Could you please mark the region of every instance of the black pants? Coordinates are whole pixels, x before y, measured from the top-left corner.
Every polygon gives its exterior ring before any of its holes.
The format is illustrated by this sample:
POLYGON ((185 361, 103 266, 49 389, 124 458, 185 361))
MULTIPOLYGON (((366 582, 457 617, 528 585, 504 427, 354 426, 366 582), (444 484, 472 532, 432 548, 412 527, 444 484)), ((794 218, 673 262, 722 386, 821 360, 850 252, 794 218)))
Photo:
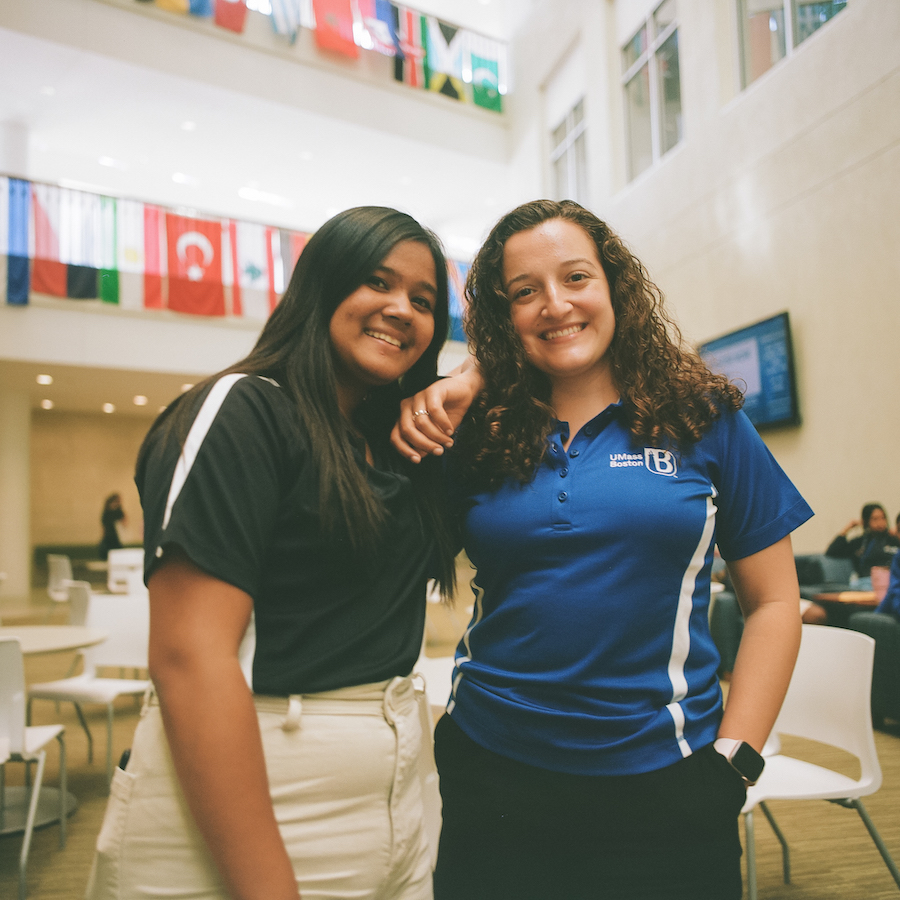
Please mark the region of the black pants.
POLYGON ((443 824, 435 881, 435 900, 624 900, 737 900, 742 896, 738 815, 745 798, 744 782, 711 745, 672 766, 644 774, 609 777, 581 776, 548 771, 511 760, 480 747, 445 714, 436 726, 435 747, 443 804, 443 824))

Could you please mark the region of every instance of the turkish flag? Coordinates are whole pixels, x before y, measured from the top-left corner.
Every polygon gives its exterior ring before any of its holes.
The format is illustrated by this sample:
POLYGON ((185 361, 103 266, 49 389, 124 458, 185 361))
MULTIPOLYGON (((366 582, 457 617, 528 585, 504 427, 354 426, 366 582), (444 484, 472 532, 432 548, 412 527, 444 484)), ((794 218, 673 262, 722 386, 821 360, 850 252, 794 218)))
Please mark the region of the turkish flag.
POLYGON ((197 219, 166 213, 166 232, 168 251, 168 268, 169 286, 168 309, 176 311, 209 316, 224 316, 226 312, 223 272, 223 226, 221 222, 197 219))

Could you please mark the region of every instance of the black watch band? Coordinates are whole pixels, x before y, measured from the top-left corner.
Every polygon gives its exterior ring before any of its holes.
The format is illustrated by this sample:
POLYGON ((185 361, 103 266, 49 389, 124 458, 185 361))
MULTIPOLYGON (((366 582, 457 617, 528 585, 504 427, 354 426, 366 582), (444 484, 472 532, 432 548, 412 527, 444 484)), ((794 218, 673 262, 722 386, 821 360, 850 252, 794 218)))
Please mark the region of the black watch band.
POLYGON ((753 785, 759 780, 765 765, 765 759, 750 745, 744 741, 728 738, 719 738, 714 743, 714 749, 723 756, 729 763, 741 776, 747 785, 753 785))

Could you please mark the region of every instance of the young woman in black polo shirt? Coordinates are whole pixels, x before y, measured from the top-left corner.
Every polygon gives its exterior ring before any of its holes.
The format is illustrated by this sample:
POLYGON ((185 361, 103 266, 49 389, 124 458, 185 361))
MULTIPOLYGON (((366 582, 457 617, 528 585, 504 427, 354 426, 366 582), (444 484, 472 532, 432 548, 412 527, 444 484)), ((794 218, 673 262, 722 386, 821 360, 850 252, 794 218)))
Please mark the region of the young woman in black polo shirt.
POLYGON ((249 356, 181 396, 154 424, 140 452, 136 476, 145 516, 146 577, 151 603, 150 670, 156 693, 144 712, 126 768, 117 770, 88 893, 92 899, 147 896, 291 900, 345 896, 418 900, 431 898, 431 857, 423 827, 421 706, 409 674, 420 651, 428 577, 452 585, 453 559, 429 473, 402 462, 389 447, 388 436, 401 398, 433 381, 448 322, 446 264, 437 238, 408 216, 388 208, 346 210, 321 227, 304 249, 285 294, 249 356), (257 644, 249 689, 238 652, 252 615, 257 644))

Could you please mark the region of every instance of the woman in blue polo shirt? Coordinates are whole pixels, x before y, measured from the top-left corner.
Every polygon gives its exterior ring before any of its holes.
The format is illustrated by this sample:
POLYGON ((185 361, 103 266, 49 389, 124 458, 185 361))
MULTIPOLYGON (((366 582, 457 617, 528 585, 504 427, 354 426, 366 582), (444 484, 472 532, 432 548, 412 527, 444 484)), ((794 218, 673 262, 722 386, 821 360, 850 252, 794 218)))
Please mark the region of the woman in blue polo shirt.
MULTIPOLYGON (((443 828, 435 882, 435 900, 527 898, 681 898, 723 900, 741 897, 739 810, 763 762, 759 755, 787 689, 799 644, 798 590, 789 533, 812 515, 741 411, 741 393, 684 347, 644 269, 604 223, 574 202, 536 201, 513 210, 496 225, 474 261, 468 284, 468 329, 485 387, 465 417, 447 466, 467 553, 476 569, 474 616, 457 650, 452 695, 435 734, 443 804, 443 828), (747 621, 725 711, 716 673, 718 657, 708 629, 711 566, 716 545, 729 567, 747 621)), ((410 456, 444 447, 478 377, 444 380, 413 398, 401 421, 410 456)))

